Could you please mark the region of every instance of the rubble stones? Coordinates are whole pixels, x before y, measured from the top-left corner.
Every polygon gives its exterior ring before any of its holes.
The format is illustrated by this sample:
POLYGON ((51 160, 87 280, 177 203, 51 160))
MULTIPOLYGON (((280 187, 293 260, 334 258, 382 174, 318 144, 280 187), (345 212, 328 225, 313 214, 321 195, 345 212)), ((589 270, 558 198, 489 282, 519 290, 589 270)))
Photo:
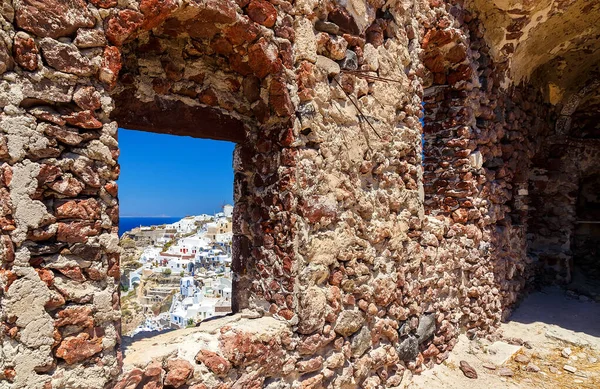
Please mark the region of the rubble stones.
POLYGON ((418 340, 414 335, 408 335, 405 339, 401 340, 396 346, 396 350, 400 359, 404 361, 409 361, 413 360, 417 357, 419 352, 418 345, 419 345, 418 340))
POLYGON ((188 361, 180 359, 172 359, 167 362, 167 373, 166 377, 164 381, 164 385, 174 386, 174 388, 178 388, 185 384, 187 380, 193 372, 193 367, 188 361))
POLYGON ((227 374, 231 367, 231 363, 227 360, 214 352, 209 350, 200 350, 196 357, 196 361, 203 363, 212 371, 219 376, 227 374))
POLYGON ((79 335, 65 338, 61 343, 56 352, 57 357, 64 359, 69 364, 74 364, 82 361, 93 355, 102 351, 102 339, 100 338, 90 339, 90 336, 86 333, 80 333, 79 335))
POLYGON ((0 74, 4 73, 10 69, 12 60, 11 56, 9 52, 9 48, 6 45, 1 39, 0 41, 0 74))
POLYGON ((107 39, 116 46, 120 46, 142 25, 144 17, 142 13, 128 9, 120 11, 108 20, 105 29, 107 39))
POLYGON ((15 18, 17 26, 40 37, 44 37, 57 38, 72 35, 79 27, 93 27, 95 23, 94 18, 83 0, 46 0, 42 1, 38 0, 15 0, 15 18))
POLYGON ((33 38, 24 32, 20 32, 15 35, 13 47, 15 62, 21 67, 26 70, 33 71, 38 68, 38 49, 33 38))
POLYGON ((462 360, 464 361, 460 361, 459 366, 460 369, 467 378, 473 379, 477 379, 478 377, 477 373, 473 367, 469 365, 466 361, 462 360))
POLYGON ((345 58, 338 62, 341 68, 345 70, 354 71, 358 69, 358 60, 357 56, 355 52, 351 50, 347 50, 345 54, 345 58))
POLYGON ((90 60, 82 55, 75 45, 62 43, 51 38, 44 38, 40 43, 40 47, 44 58, 48 64, 50 66, 57 70, 81 76, 89 76, 94 74, 96 70, 95 66, 90 61, 90 60))
POLYGON ((346 337, 351 335, 358 331, 363 325, 365 321, 362 313, 358 311, 353 311, 343 310, 339 315, 334 327, 335 332, 341 335, 346 337))
POLYGON ((356 358, 360 358, 371 346, 371 335, 370 331, 367 327, 363 327, 360 331, 353 336, 351 344, 352 355, 356 358))
POLYGON ((248 6, 247 11, 249 17, 254 21, 266 27, 273 27, 276 21, 277 17, 277 12, 275 8, 272 4, 265 0, 251 0, 248 6))
POLYGON ((429 314, 421 316, 419 320, 419 324, 416 331, 416 334, 419 340, 419 344, 423 343, 431 337, 432 337, 435 332, 436 328, 435 318, 435 314, 431 313, 433 314, 429 314))
POLYGON ((301 296, 298 315, 299 317, 298 332, 302 334, 310 334, 321 329, 325 323, 325 315, 326 299, 325 295, 319 287, 311 287, 301 296))
POLYGON ((508 377, 512 377, 514 374, 514 372, 509 368, 506 367, 502 367, 498 369, 497 372, 499 376, 508 377))
MULTIPOLYGON (((384 5, 382 1, 298 2, 257 0, 217 1, 16 0, 0 2, 0 109, 0 284, 3 307, 20 299, 23 279, 34 278, 40 294, 38 311, 0 317, 7 336, 0 343, 21 349, 19 356, 4 355, 0 367, 17 387, 42 386, 46 379, 54 388, 73 387, 258 387, 296 380, 301 387, 391 387, 399 385, 404 372, 418 372, 448 358, 460 330, 475 338, 491 334, 536 274, 526 251, 532 248, 538 262, 568 277, 569 253, 554 261, 543 246, 567 247, 575 214, 558 193, 576 193, 577 172, 568 161, 593 161, 594 145, 571 135, 551 147, 559 121, 586 122, 566 111, 573 106, 568 90, 526 75, 517 80, 512 54, 523 28, 533 34, 545 29, 525 23, 542 23, 525 16, 511 26, 506 47, 490 47, 489 30, 486 12, 471 12, 482 5, 432 0, 406 10, 402 4, 384 5), (214 322, 210 339, 121 376, 119 307, 118 189, 115 183, 119 176, 117 130, 119 125, 151 131, 235 141, 234 304, 242 314, 281 323, 287 330, 270 331, 271 326, 214 322), (26 345, 37 338, 26 333, 34 327, 47 334, 46 349, 34 350, 26 345), (198 352, 197 367, 183 361, 198 352), (576 177, 572 180, 555 185, 557 177, 576 177)), ((523 360, 521 368, 534 371, 536 366, 523 360)))

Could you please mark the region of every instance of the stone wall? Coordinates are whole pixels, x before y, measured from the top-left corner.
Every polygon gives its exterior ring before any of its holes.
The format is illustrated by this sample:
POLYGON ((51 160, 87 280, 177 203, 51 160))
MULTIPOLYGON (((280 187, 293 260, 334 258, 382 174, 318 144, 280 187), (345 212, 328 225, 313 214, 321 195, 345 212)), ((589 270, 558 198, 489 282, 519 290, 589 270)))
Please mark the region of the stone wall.
POLYGON ((62 1, 4 0, 1 4, 0 76, 0 251, 3 265, 0 271, 0 388, 147 388, 166 387, 374 388, 398 386, 408 371, 416 372, 446 359, 461 330, 474 337, 490 334, 508 313, 534 274, 537 264, 526 255, 526 233, 546 216, 530 212, 529 205, 548 193, 534 185, 540 196, 530 196, 529 170, 548 148, 544 138, 553 131, 554 111, 537 87, 510 84, 510 63, 491 56, 482 19, 456 1, 349 1, 221 0, 62 1), (168 339, 162 352, 151 347, 121 373, 118 240, 118 159, 117 124, 134 129, 234 141, 235 199, 234 224, 234 315, 168 339))

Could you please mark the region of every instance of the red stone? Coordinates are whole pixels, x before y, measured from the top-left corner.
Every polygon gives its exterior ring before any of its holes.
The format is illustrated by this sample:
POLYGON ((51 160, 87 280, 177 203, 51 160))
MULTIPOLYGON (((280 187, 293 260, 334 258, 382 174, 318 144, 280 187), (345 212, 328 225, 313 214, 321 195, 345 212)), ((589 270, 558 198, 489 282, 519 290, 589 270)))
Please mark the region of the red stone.
POLYGON ((38 49, 33 38, 26 34, 21 32, 16 34, 14 39, 13 50, 14 58, 17 64, 24 69, 32 71, 37 70, 38 66, 38 49))
POLYGON ((447 77, 447 82, 451 85, 461 81, 467 81, 471 79, 472 71, 471 65, 464 64, 459 66, 456 70, 452 71, 447 77))
POLYGON ((94 325, 94 320, 92 314, 92 309, 87 306, 75 306, 59 311, 57 320, 55 322, 55 327, 72 326, 78 326, 86 328, 92 328, 94 325))
POLYGON ((112 264, 110 260, 109 263, 109 269, 107 273, 108 276, 112 277, 116 280, 120 280, 120 265, 118 255, 117 256, 116 260, 112 261, 112 264))
POLYGON ((100 8, 111 8, 116 6, 118 2, 117 0, 89 0, 92 4, 100 8))
POLYGON ((316 371, 321 369, 323 365, 323 357, 321 356, 317 356, 317 357, 304 361, 300 361, 296 364, 296 368, 299 372, 303 373, 316 371))
POLYGON ((316 84, 316 79, 314 73, 314 65, 307 61, 302 61, 296 72, 296 78, 298 86, 298 94, 301 101, 306 101, 311 100, 314 96, 314 88, 316 84))
POLYGON ((467 56, 467 50, 465 45, 463 44, 458 44, 456 45, 450 49, 446 55, 446 60, 447 60, 452 63, 459 63, 465 60, 467 56))
POLYGON ((453 41, 457 37, 457 33, 453 30, 441 30, 433 29, 428 31, 423 39, 422 44, 422 48, 427 49, 430 45, 435 46, 442 46, 453 41))
POLYGON ((99 75, 99 79, 106 84, 111 88, 115 86, 117 82, 119 73, 122 67, 120 50, 116 47, 110 46, 104 49, 103 59, 101 65, 99 75))
POLYGON ((188 378, 192 375, 193 367, 188 361, 180 359, 172 359, 167 361, 167 374, 164 383, 165 385, 172 386, 175 388, 178 388, 185 384, 188 378))
POLYGON ((55 181, 48 186, 55 191, 66 196, 73 197, 77 196, 80 192, 84 189, 85 185, 75 178, 69 177, 59 181, 55 181))
POLYGON ((82 270, 78 267, 74 266, 75 267, 65 267, 57 269, 58 271, 67 277, 73 280, 79 282, 83 282, 87 280, 81 271, 82 270))
POLYGON ((108 182, 104 187, 105 189, 111 196, 116 197, 118 192, 118 184, 115 182, 108 182))
POLYGON ((52 310, 62 306, 66 303, 65 299, 62 295, 58 293, 54 293, 46 303, 44 306, 47 309, 52 310))
POLYGON ((234 52, 229 58, 229 64, 232 70, 238 73, 243 76, 249 75, 253 73, 253 69, 248 62, 244 60, 242 56, 234 52))
POLYGON ((155 78, 152 82, 152 89, 157 93, 160 95, 166 95, 171 89, 171 83, 168 81, 161 78, 155 78))
POLYGON ((223 55, 227 57, 232 54, 233 54, 233 45, 226 39, 222 37, 217 37, 211 41, 210 45, 214 52, 218 54, 223 55))
POLYGON ((13 271, 0 268, 0 277, 2 277, 5 279, 4 286, 4 291, 7 292, 13 282, 17 279, 17 275, 13 271))
POLYGON ((258 37, 260 30, 257 24, 252 22, 245 18, 230 26, 224 29, 224 36, 235 46, 241 45, 245 43, 251 43, 258 37))
POLYGON ((237 18, 236 8, 234 2, 230 0, 205 0, 199 5, 201 8, 197 18, 202 21, 223 24, 233 23, 237 18))
POLYGON ((53 285, 54 281, 54 274, 51 270, 42 268, 35 268, 36 271, 41 280, 45 282, 49 287, 53 285))
POLYGON ((70 222, 66 223, 58 223, 57 239, 59 242, 76 243, 83 243, 87 242, 87 238, 91 236, 97 236, 100 232, 100 227, 99 223, 85 222, 70 222))
POLYGON ((157 26, 165 20, 177 8, 177 4, 175 0, 142 0, 140 3, 140 10, 143 14, 145 18, 143 25, 143 29, 151 29, 157 26))
POLYGON ((57 219, 71 219, 92 220, 96 220, 100 219, 100 206, 96 200, 92 198, 93 199, 81 200, 73 200, 61 203, 56 208, 55 215, 57 219))
POLYGON ((337 7, 328 14, 328 20, 334 23, 340 27, 340 31, 354 35, 359 35, 360 32, 356 23, 354 19, 346 9, 342 7, 337 7))
POLYGON ((48 226, 49 227, 44 227, 36 229, 30 230, 29 231, 27 235, 27 239, 29 239, 33 241, 45 241, 53 238, 56 234, 56 230, 48 226))
POLYGON ((196 356, 196 361, 203 363, 214 373, 218 375, 226 375, 231 368, 231 363, 226 359, 220 356, 216 353, 208 350, 201 350, 196 356))
POLYGON ((47 135, 53 137, 59 141, 65 144, 73 146, 80 144, 83 140, 83 137, 79 134, 77 130, 73 129, 50 125, 45 127, 44 132, 47 135))
POLYGON ((86 110, 94 111, 98 109, 102 106, 100 98, 100 93, 92 86, 85 86, 81 87, 74 93, 73 100, 81 109, 86 110))
POLYGON ((65 360, 69 365, 83 361, 92 356, 102 351, 102 338, 96 338, 90 340, 90 336, 86 333, 81 333, 76 336, 71 336, 64 339, 56 351, 56 356, 65 360))
POLYGON ((270 28, 274 26, 277 19, 277 12, 275 8, 272 4, 265 0, 251 0, 246 10, 249 17, 254 21, 266 27, 270 28))
POLYGON ((135 368, 126 375, 120 380, 116 383, 113 389, 136 389, 138 384, 142 381, 143 376, 143 372, 141 369, 135 368))
POLYGON ((16 8, 16 22, 17 26, 40 37, 48 37, 55 38, 73 35, 78 28, 83 27, 94 27, 95 23, 95 19, 90 11, 87 9, 86 2, 82 0, 21 0, 16 8))
POLYGON ((118 11, 120 12, 106 21, 105 32, 108 40, 116 46, 120 46, 137 30, 141 27, 144 21, 144 16, 142 13, 128 9, 118 11))
POLYGON ((198 96, 199 101, 207 105, 212 106, 217 106, 219 102, 217 97, 215 93, 211 88, 206 88, 208 89, 202 90, 198 96))
POLYGON ((446 67, 444 56, 436 49, 428 53, 423 59, 423 63, 426 68, 430 71, 434 73, 440 73, 445 71, 446 67))
POLYGON ((6 368, 3 370, 3 374, 7 381, 8 380, 9 382, 13 382, 16 376, 16 372, 14 368, 6 368))
POLYGON ((384 31, 383 29, 385 26, 384 22, 380 19, 377 19, 366 31, 366 42, 371 44, 375 47, 381 46, 384 42, 384 31))
POLYGON ((269 88, 269 102, 271 106, 277 114, 278 116, 285 117, 291 116, 294 112, 294 108, 286 85, 284 81, 278 78, 276 78, 271 81, 269 88))
POLYGON ((281 70, 281 61, 278 57, 278 53, 277 48, 273 45, 269 44, 265 38, 260 38, 258 42, 249 46, 248 50, 249 64, 256 76, 263 78, 270 74, 276 73, 281 70))
POLYGON ((95 116, 94 112, 89 110, 83 110, 85 111, 74 112, 68 115, 62 115, 63 118, 68 124, 85 129, 97 129, 102 128, 102 124, 95 116))

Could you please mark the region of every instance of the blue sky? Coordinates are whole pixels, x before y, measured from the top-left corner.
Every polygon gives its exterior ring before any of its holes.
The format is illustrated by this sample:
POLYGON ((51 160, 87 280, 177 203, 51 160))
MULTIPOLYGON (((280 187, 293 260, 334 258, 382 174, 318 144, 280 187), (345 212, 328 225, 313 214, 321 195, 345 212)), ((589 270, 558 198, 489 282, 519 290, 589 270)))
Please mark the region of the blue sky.
POLYGON ((119 129, 119 136, 121 173, 118 182, 119 186, 120 216, 183 216, 197 214, 218 212, 224 203, 233 204, 233 178, 232 159, 234 143, 119 129))

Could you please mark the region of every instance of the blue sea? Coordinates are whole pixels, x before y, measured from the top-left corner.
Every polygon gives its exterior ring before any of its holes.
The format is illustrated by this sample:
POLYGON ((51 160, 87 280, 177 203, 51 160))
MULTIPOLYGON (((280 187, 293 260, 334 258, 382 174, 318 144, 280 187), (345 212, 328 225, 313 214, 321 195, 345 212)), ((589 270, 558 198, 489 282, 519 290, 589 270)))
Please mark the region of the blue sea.
POLYGON ((119 236, 122 236, 123 233, 137 227, 144 226, 152 226, 157 225, 170 224, 178 221, 182 219, 182 217, 120 217, 119 230, 119 236))

